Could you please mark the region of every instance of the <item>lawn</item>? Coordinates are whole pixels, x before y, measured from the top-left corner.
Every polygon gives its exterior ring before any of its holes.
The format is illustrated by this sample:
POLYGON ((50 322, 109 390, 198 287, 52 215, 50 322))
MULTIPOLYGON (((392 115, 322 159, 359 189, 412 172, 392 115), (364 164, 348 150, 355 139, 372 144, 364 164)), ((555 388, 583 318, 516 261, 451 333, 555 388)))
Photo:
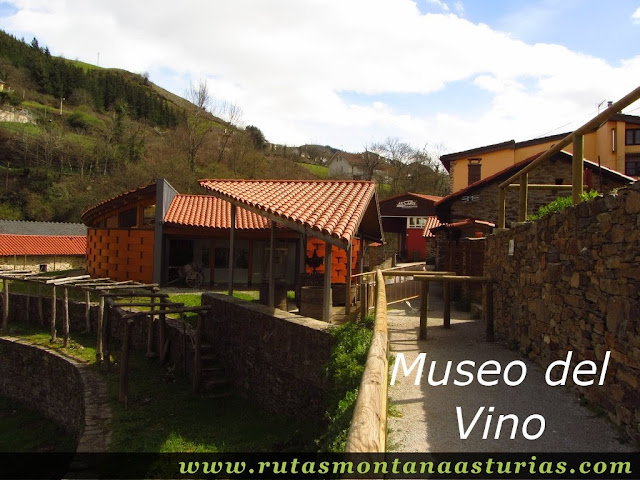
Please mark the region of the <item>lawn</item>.
POLYGON ((297 162, 297 166, 298 165, 306 169, 315 176, 321 179, 325 179, 328 178, 328 167, 323 166, 319 165, 297 162))

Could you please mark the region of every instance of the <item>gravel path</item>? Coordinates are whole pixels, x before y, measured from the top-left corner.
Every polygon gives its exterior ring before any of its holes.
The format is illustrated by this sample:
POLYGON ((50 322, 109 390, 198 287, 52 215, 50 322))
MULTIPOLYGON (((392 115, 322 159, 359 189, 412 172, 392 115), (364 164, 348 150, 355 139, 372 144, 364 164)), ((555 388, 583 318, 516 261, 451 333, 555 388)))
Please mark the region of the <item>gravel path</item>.
MULTIPOLYGON (((392 354, 403 352, 409 366, 420 352, 427 353, 421 385, 414 386, 415 372, 405 379, 400 373, 394 386, 390 386, 389 395, 400 416, 391 415, 388 420, 389 433, 387 450, 398 452, 531 452, 535 451, 576 452, 613 452, 634 451, 633 444, 621 443, 619 431, 606 419, 579 405, 577 398, 564 387, 549 387, 544 380, 544 370, 516 353, 500 345, 485 342, 481 320, 471 320, 468 314, 452 310, 452 328, 446 331, 442 326, 442 301, 433 288, 430 296, 427 341, 417 341, 419 314, 410 308, 389 310, 388 320, 392 354), (456 365, 463 360, 476 361, 475 373, 481 363, 488 360, 497 360, 503 367, 513 360, 523 360, 528 368, 524 383, 513 387, 505 385, 500 374, 498 385, 489 387, 479 385, 476 379, 468 386, 452 386, 453 378, 465 379, 455 373, 456 365), (544 433, 536 440, 527 440, 522 433, 522 426, 529 415, 540 414, 546 421, 544 433), (515 414, 520 418, 515 440, 510 439, 512 421, 506 421, 498 440, 494 439, 497 418, 501 414, 515 414), (430 364, 436 360, 435 380, 442 379, 447 361, 452 361, 451 374, 448 386, 429 386, 427 380, 430 364), (467 439, 461 439, 456 410, 460 406, 465 429, 469 426, 480 407, 486 407, 467 439), (482 439, 490 406, 495 407, 487 440, 482 439)), ((540 421, 532 418, 528 430, 533 435, 539 430, 540 421)), ((519 370, 514 369, 511 377, 515 379, 519 370)), ((417 298, 411 304, 418 305, 417 298)))

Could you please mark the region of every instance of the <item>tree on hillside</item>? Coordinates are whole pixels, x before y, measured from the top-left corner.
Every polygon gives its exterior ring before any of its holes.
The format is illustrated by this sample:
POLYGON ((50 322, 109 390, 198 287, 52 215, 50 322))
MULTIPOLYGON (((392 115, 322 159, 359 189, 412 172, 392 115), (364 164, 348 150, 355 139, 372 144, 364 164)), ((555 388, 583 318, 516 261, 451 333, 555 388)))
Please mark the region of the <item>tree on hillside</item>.
POLYGON ((224 158, 225 152, 235 132, 241 121, 242 115, 242 110, 237 104, 224 101, 217 105, 215 114, 222 119, 225 125, 224 131, 219 143, 219 148, 218 163, 222 162, 224 158))
POLYGON ((197 156, 208 134, 212 128, 212 123, 208 117, 211 100, 206 82, 207 81, 202 80, 196 85, 190 84, 185 94, 185 98, 195 105, 195 108, 188 112, 185 120, 186 136, 186 150, 189 169, 191 172, 195 172, 197 156))
POLYGON ((382 144, 376 144, 374 143, 370 145, 365 145, 365 152, 361 155, 362 161, 363 180, 374 180, 374 177, 378 170, 384 165, 386 161, 383 155, 385 150, 382 144))

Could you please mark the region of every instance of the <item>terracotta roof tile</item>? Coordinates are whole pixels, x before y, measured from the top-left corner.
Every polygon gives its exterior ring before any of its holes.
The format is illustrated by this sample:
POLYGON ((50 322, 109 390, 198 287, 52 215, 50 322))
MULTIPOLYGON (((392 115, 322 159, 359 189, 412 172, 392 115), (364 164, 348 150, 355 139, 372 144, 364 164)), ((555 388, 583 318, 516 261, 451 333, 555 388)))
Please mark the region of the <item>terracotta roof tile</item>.
POLYGON ((0 234, 0 256, 23 255, 86 255, 86 236, 60 236, 0 234))
MULTIPOLYGON (((231 225, 231 204, 219 198, 211 196, 177 194, 173 200, 164 218, 165 223, 195 227, 228 229, 231 225)), ((238 208, 236 216, 236 229, 263 229, 270 228, 270 221, 266 218, 241 208, 238 208)))
POLYGON ((375 197, 375 183, 367 181, 339 181, 333 180, 321 181, 277 180, 205 180, 198 181, 202 186, 212 191, 216 195, 274 215, 286 222, 293 222, 317 231, 346 243, 351 243, 371 202, 375 197))

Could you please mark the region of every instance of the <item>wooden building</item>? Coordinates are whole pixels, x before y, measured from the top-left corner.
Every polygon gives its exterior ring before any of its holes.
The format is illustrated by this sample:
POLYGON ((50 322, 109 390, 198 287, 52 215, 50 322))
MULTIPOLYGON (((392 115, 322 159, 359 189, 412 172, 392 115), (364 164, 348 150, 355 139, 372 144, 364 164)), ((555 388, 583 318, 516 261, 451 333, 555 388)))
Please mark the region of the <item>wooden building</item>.
POLYGON ((204 284, 251 285, 265 284, 272 270, 276 281, 289 287, 299 286, 301 274, 307 273, 325 276, 333 283, 348 283, 352 272, 360 269, 362 264, 360 244, 364 239, 382 241, 382 232, 374 183, 361 181, 295 181, 201 180, 201 185, 209 191, 209 195, 181 195, 162 178, 154 183, 125 193, 94 206, 83 213, 82 218, 88 227, 87 270, 92 276, 164 284, 180 282, 181 269, 188 265, 195 266, 201 274, 204 284), (323 275, 328 262, 331 266, 330 275, 323 275), (327 255, 327 245, 331 246, 332 255, 327 255))
POLYGON ((406 261, 432 261, 435 254, 435 245, 431 236, 425 237, 424 232, 426 226, 433 227, 439 225, 436 215, 435 205, 442 197, 408 192, 403 194, 391 197, 380 201, 380 212, 385 235, 391 234, 397 237, 397 248, 396 252, 398 259, 406 261))

